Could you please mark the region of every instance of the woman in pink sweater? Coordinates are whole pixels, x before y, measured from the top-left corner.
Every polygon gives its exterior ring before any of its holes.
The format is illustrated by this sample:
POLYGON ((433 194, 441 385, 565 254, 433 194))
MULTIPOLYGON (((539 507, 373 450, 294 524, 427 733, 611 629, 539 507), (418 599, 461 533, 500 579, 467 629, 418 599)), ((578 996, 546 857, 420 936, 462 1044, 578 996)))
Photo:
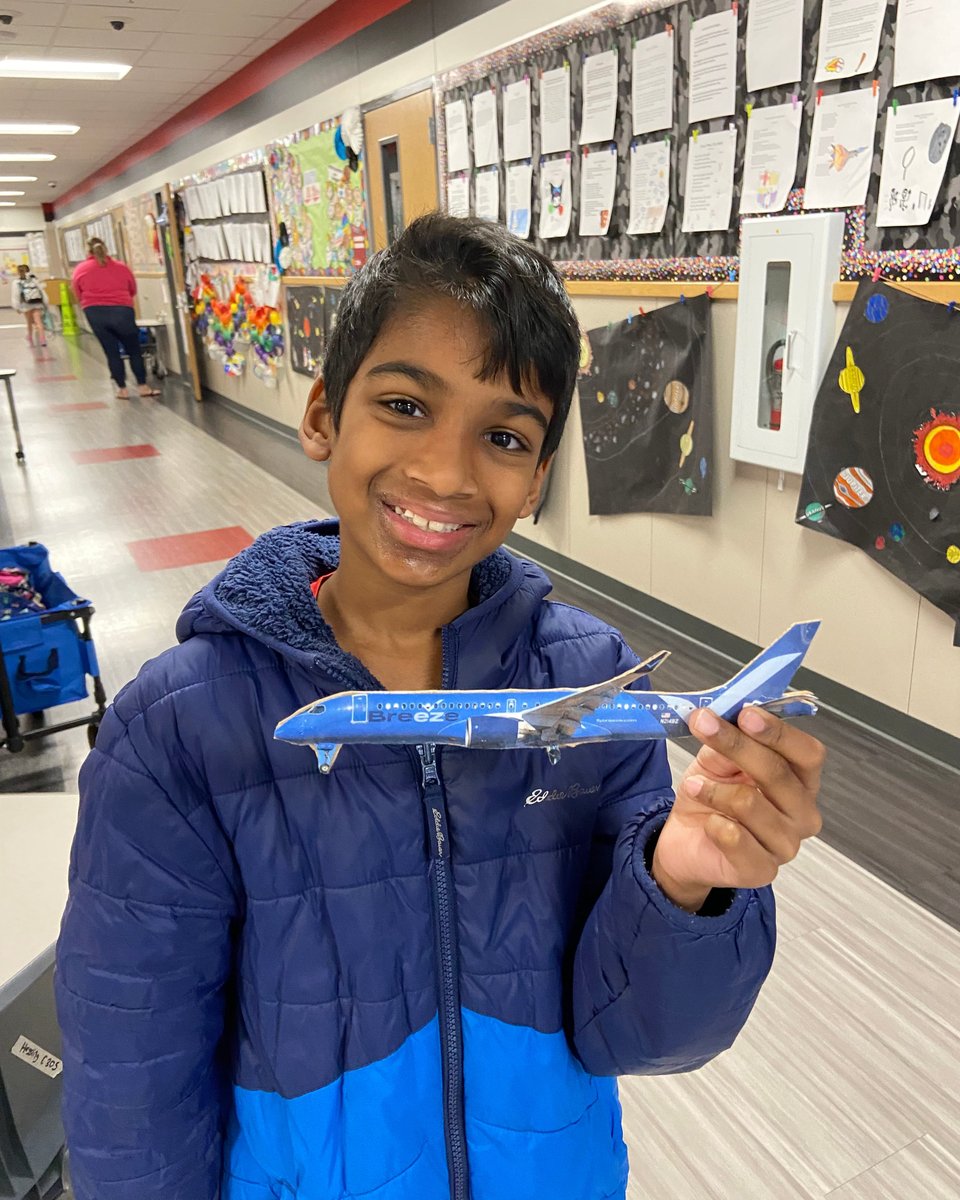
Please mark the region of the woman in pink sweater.
POLYGON ((135 317, 133 299, 137 291, 136 281, 128 266, 108 255, 105 243, 100 238, 92 238, 88 243, 89 257, 77 265, 72 276, 73 291, 80 303, 92 331, 100 342, 106 356, 110 374, 117 387, 118 398, 128 398, 121 347, 127 353, 141 396, 158 396, 161 392, 148 386, 135 317))

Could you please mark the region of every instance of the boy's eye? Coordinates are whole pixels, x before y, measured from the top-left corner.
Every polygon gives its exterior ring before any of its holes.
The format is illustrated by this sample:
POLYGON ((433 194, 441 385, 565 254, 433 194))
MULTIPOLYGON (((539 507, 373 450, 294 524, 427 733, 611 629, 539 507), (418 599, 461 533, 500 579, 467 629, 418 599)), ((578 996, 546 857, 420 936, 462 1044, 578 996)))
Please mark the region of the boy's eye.
POLYGON ((488 436, 492 444, 501 449, 512 451, 525 451, 529 448, 523 440, 513 433, 505 430, 491 432, 488 436))
POLYGON ((410 417, 414 417, 422 413, 422 409, 418 403, 411 399, 399 397, 384 401, 384 407, 389 411, 398 415, 410 417))

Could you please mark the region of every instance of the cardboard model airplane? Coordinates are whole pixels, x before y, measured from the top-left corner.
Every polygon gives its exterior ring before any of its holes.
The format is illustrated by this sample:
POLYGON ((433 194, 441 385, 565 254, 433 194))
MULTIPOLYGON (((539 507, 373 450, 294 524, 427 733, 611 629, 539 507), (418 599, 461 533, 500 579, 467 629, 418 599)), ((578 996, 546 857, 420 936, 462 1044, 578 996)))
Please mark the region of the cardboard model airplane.
POLYGON ((275 731, 276 739, 314 747, 322 774, 329 774, 343 743, 447 745, 478 749, 545 749, 552 765, 559 760, 561 748, 606 741, 677 738, 689 735, 688 719, 696 709, 707 708, 726 720, 734 720, 744 706, 755 705, 782 717, 815 715, 818 701, 810 692, 786 691, 820 625, 816 621, 795 624, 725 684, 709 691, 676 694, 626 690, 628 685, 656 669, 670 654, 665 650, 606 682, 575 689, 466 691, 341 692, 311 703, 280 722, 275 731))

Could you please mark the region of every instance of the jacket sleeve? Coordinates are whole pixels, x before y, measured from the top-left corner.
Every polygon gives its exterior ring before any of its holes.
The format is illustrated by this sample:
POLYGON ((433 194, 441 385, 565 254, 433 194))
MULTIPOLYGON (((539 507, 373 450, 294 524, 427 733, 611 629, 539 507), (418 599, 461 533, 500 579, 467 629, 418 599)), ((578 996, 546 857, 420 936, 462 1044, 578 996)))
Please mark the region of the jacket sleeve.
POLYGON ((78 302, 82 304, 82 289, 84 274, 79 268, 81 264, 78 264, 71 277, 71 288, 78 302))
POLYGON ((131 269, 127 265, 126 269, 127 275, 127 283, 130 296, 132 301, 136 297, 138 289, 136 279, 131 269))
POLYGON ((638 742, 618 758, 606 778, 606 790, 595 833, 595 857, 609 873, 582 929, 573 964, 573 1029, 575 1050, 587 1070, 596 1075, 662 1074, 694 1070, 731 1046, 750 1013, 772 963, 775 946, 775 917, 772 890, 714 890, 703 910, 717 915, 692 915, 672 904, 649 873, 655 843, 674 800, 664 743, 638 742))
POLYGON ((195 780, 184 778, 179 789, 175 728, 151 729, 141 713, 127 723, 111 708, 80 774, 80 815, 70 863, 69 896, 58 940, 55 991, 63 1038, 64 1119, 76 1200, 217 1200, 220 1185, 224 1082, 217 1060, 224 1025, 224 991, 231 967, 231 922, 236 906, 228 845, 207 800, 199 795, 195 780))

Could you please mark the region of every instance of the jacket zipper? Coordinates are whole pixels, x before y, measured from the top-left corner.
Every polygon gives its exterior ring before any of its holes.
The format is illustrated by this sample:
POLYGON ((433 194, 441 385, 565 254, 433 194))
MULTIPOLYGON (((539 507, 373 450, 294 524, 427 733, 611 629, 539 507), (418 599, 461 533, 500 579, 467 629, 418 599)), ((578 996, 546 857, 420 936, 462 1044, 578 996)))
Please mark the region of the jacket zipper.
POLYGON ((444 1127, 450 1184, 451 1200, 469 1200, 463 1096, 462 1030, 460 1008, 456 927, 456 908, 450 856, 446 809, 436 756, 436 747, 432 745, 417 745, 421 765, 423 796, 431 850, 430 873, 433 893, 440 972, 439 1017, 444 1095, 444 1127))

